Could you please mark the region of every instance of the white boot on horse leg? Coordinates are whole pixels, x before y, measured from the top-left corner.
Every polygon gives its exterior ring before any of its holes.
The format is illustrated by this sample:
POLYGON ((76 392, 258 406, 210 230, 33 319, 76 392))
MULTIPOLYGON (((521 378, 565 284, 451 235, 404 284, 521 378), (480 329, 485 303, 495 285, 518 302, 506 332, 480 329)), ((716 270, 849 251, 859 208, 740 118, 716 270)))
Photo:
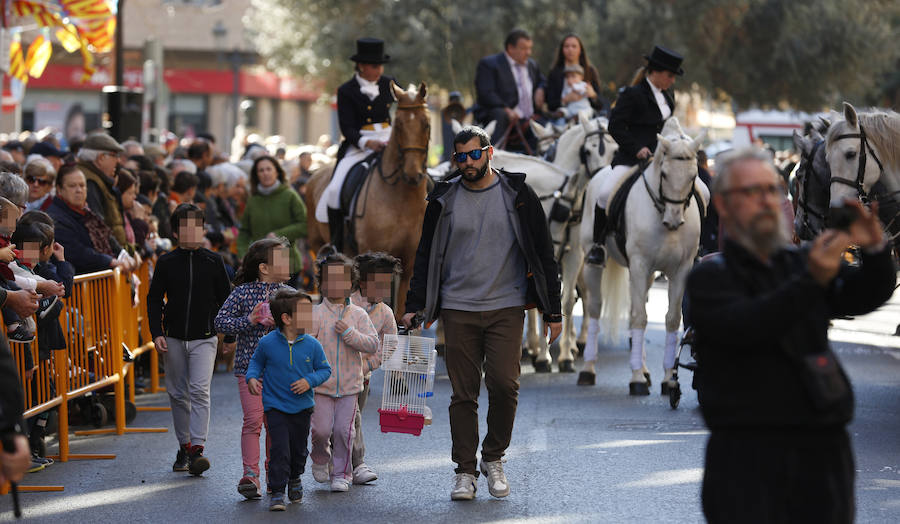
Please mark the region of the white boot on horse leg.
POLYGON ((630 329, 631 341, 630 365, 632 370, 632 376, 629 385, 629 394, 634 396, 637 395, 649 395, 650 380, 650 376, 645 364, 646 356, 644 345, 644 328, 630 329))
POLYGON ((537 309, 529 309, 527 312, 527 323, 526 344, 528 356, 531 358, 535 372, 542 373, 551 372, 549 347, 547 341, 544 330, 544 324, 537 309))
POLYGON ((668 395, 669 389, 676 386, 676 382, 672 378, 674 374, 675 361, 678 339, 678 331, 666 331, 666 337, 663 363, 664 371, 664 378, 661 383, 661 395, 668 395))
POLYGON ((585 345, 584 358, 584 363, 581 371, 578 376, 577 385, 588 385, 593 386, 596 382, 595 365, 597 357, 598 348, 599 326, 599 318, 592 317, 587 320, 587 337, 585 345))

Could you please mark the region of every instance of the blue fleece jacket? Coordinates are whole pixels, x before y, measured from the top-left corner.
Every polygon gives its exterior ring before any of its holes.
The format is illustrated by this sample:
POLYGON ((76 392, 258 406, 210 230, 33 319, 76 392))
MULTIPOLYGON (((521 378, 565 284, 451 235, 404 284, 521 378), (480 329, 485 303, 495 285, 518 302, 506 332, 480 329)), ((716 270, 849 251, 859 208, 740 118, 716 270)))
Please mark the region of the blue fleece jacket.
POLYGON ((314 406, 314 394, 313 389, 327 380, 331 373, 331 369, 321 345, 316 339, 308 335, 299 335, 293 342, 289 342, 279 329, 262 336, 251 359, 245 376, 248 381, 252 378, 263 379, 262 398, 264 410, 275 409, 288 414, 294 414, 314 406), (293 393, 290 388, 291 384, 304 377, 309 383, 311 389, 300 395, 293 393))

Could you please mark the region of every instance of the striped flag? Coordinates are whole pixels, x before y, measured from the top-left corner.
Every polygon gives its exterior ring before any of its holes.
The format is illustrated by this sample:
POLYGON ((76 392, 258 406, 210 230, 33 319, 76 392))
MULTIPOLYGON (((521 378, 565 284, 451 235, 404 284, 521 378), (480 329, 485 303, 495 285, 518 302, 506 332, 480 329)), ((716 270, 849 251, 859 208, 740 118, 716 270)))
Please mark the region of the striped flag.
POLYGON ((18 79, 24 83, 28 82, 28 76, 23 55, 20 35, 15 35, 10 46, 10 68, 9 72, 10 76, 18 79))

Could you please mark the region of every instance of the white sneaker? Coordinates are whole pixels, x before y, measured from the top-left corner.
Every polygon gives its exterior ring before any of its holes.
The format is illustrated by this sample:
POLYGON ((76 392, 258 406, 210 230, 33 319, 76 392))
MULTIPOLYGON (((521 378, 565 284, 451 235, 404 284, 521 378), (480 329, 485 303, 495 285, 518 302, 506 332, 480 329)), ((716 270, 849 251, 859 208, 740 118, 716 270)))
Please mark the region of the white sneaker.
POLYGON ((477 487, 476 479, 474 475, 466 473, 459 473, 455 475, 454 482, 454 486, 451 492, 451 500, 471 500, 475 498, 477 487))
POLYGON ((323 464, 321 465, 313 463, 311 467, 312 471, 313 477, 317 482, 322 483, 328 483, 330 479, 331 475, 331 464, 323 464))
POLYGON ((331 482, 331 492, 349 492, 351 482, 342 476, 340 477, 335 477, 331 482))
POLYGON ((357 466, 353 471, 353 484, 365 484, 377 480, 378 477, 376 473, 364 463, 357 466))
POLYGON ((509 484, 505 475, 501 461, 486 462, 481 460, 480 470, 485 476, 487 480, 490 494, 495 497, 500 498, 508 496, 510 492, 509 484))

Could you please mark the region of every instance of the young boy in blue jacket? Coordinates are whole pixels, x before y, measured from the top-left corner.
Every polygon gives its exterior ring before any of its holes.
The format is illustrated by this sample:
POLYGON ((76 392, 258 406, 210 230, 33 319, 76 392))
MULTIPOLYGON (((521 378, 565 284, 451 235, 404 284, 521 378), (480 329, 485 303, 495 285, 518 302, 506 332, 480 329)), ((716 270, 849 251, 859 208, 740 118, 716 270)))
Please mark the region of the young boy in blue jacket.
POLYGON ((249 364, 246 375, 248 390, 255 395, 261 394, 267 423, 267 431, 271 444, 269 455, 269 485, 272 491, 269 510, 285 510, 284 489, 287 484, 289 500, 299 502, 302 498, 301 475, 304 471, 308 452, 307 446, 314 403, 313 389, 326 381, 332 372, 320 342, 305 333, 312 328, 312 300, 307 294, 291 290, 281 290, 269 301, 271 313, 278 329, 261 338, 249 364))

